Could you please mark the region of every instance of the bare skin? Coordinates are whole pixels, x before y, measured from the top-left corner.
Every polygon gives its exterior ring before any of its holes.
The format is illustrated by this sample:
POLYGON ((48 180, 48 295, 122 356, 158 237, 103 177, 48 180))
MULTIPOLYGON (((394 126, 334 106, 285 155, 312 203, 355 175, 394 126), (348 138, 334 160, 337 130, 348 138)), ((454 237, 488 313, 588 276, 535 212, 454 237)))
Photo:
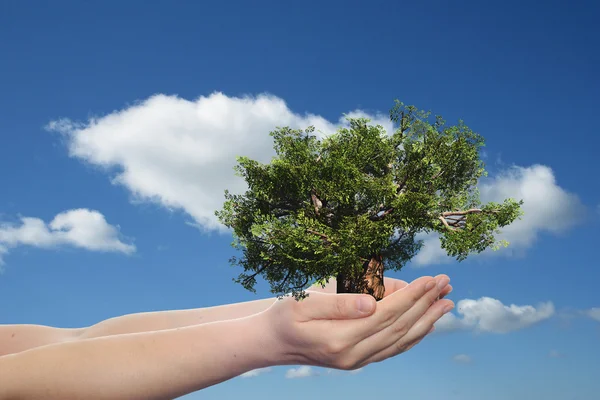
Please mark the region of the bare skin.
POLYGON ((342 369, 353 369, 394 356, 410 349, 432 330, 434 323, 454 305, 450 300, 435 300, 451 290, 446 276, 420 278, 409 284, 396 280, 386 281, 386 297, 377 304, 371 296, 355 294, 332 294, 336 282, 332 282, 324 289, 314 286, 308 299, 299 303, 289 297, 280 301, 272 299, 202 309, 136 314, 110 319, 87 328, 71 330, 26 325, 0 327, 0 374, 4 378, 0 390, 0 399, 171 399, 221 382, 256 368, 279 365, 311 365, 342 369), (364 299, 372 308, 366 312, 359 312, 357 299, 364 299))

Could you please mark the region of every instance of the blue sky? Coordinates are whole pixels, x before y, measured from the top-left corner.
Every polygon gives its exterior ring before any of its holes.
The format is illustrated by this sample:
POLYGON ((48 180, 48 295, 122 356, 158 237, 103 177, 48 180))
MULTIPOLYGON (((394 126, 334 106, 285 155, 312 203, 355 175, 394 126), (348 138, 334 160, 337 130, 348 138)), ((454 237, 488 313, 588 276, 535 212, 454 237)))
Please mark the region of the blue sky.
POLYGON ((3 272, 0 277, 0 323, 34 323, 68 327, 86 326, 106 318, 132 312, 209 306, 270 296, 266 284, 260 284, 256 296, 231 281, 240 271, 229 266, 231 236, 219 231, 211 212, 220 206, 224 187, 240 188, 231 171, 235 155, 247 154, 266 160, 271 154, 268 131, 278 125, 305 126, 314 122, 324 133, 337 129, 344 113, 367 115, 379 123, 396 98, 432 111, 455 123, 460 118, 486 138, 485 160, 491 176, 480 184, 487 199, 510 196, 525 199, 526 217, 504 233, 512 247, 458 264, 441 256, 435 238, 427 237, 423 253, 405 270, 389 274, 408 281, 425 274, 448 273, 455 288, 450 298, 459 303, 453 315, 440 322, 438 332, 405 355, 365 368, 354 375, 317 369, 296 370, 297 379, 288 378, 290 367, 275 368, 252 377, 234 379, 186 398, 218 399, 239 396, 252 399, 363 398, 370 395, 375 378, 378 395, 422 399, 589 399, 598 397, 600 360, 600 301, 597 297, 600 190, 596 162, 600 57, 599 6, 594 2, 499 2, 367 2, 190 2, 44 2, 12 0, 0 3, 0 254, 3 272))

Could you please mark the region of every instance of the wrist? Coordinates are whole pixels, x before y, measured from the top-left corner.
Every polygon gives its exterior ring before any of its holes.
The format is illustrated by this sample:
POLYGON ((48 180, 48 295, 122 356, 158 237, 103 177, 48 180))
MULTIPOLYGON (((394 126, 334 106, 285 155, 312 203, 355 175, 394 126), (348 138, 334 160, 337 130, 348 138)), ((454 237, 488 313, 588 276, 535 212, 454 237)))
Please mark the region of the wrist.
MULTIPOLYGON (((282 321, 281 308, 271 307, 263 312, 256 314, 248 319, 252 319, 251 325, 255 332, 255 343, 257 343, 262 356, 260 360, 268 366, 295 365, 299 365, 305 363, 302 352, 299 351, 298 347, 293 345, 293 340, 283 334, 280 325, 282 321)), ((290 301, 289 299, 277 301, 290 301)))
POLYGON ((222 342, 218 344, 221 348, 228 349, 233 363, 231 368, 236 370, 234 375, 238 375, 256 369, 287 364, 287 357, 282 345, 277 339, 274 332, 274 328, 270 322, 265 312, 261 312, 251 316, 222 322, 231 325, 229 333, 221 337, 222 342))

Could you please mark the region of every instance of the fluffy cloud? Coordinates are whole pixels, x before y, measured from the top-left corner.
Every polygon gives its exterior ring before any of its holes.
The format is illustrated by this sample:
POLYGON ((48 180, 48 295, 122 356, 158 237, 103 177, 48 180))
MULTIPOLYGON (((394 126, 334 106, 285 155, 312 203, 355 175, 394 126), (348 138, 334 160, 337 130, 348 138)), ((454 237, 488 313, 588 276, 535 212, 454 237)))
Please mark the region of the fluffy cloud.
POLYGON ((554 306, 551 302, 542 303, 536 307, 529 305, 519 306, 513 304, 509 306, 504 305, 499 300, 487 297, 483 297, 477 300, 467 299, 459 301, 456 306, 457 313, 462 316, 462 318, 450 313, 443 316, 436 324, 436 332, 444 332, 458 330, 473 330, 479 332, 497 333, 499 334, 511 332, 525 328, 547 319, 554 315, 555 311, 554 306))
POLYGON ((458 354, 453 357, 453 361, 457 362, 458 363, 467 364, 472 362, 472 358, 469 356, 465 354, 458 354))
POLYGON ((595 320, 600 322, 600 307, 596 308, 592 308, 584 312, 587 316, 595 320))
POLYGON ((135 252, 135 246, 121 241, 118 228, 108 223, 103 215, 97 211, 85 209, 73 209, 58 214, 47 224, 39 218, 27 217, 21 217, 20 224, 0 223, 0 264, 2 264, 2 255, 8 253, 9 249, 21 246, 29 246, 41 248, 53 248, 66 245, 93 251, 118 252, 129 254, 135 252))
MULTIPOLYGON (((566 191, 557 184, 553 171, 549 167, 541 165, 535 165, 528 167, 519 167, 515 166, 506 170, 495 177, 485 180, 479 185, 482 202, 496 201, 500 202, 507 198, 524 199, 523 209, 524 213, 523 218, 504 228, 498 238, 510 242, 509 250, 514 251, 521 251, 529 247, 533 244, 540 233, 547 232, 554 234, 559 234, 568 230, 580 221, 584 211, 584 207, 577 196, 566 191)), ((421 252, 413 259, 414 266, 423 266, 431 264, 450 262, 451 260, 440 247, 439 240, 435 235, 424 235, 419 238, 425 241, 421 252)), ((500 253, 508 254, 503 249, 500 253)))
POLYGON ((316 371, 312 368, 308 366, 301 366, 297 368, 291 368, 286 371, 285 377, 289 379, 300 378, 304 378, 318 375, 316 371))
POLYGON ((252 370, 240 375, 242 378, 246 378, 255 377, 261 375, 261 374, 270 372, 272 369, 271 367, 267 367, 265 368, 261 368, 252 370))
MULTIPOLYGON (((136 199, 154 202, 170 209, 182 210, 193 218, 195 225, 207 229, 222 229, 213 212, 223 206, 225 188, 234 193, 242 193, 246 187, 245 182, 234 174, 233 168, 236 163, 236 157, 242 155, 267 163, 273 155, 272 138, 267 134, 278 126, 305 128, 313 124, 322 136, 332 133, 345 123, 345 117, 335 124, 319 116, 310 114, 302 115, 292 112, 282 99, 268 95, 238 98, 216 93, 191 101, 172 96, 156 95, 132 106, 83 123, 74 122, 68 119, 61 119, 50 122, 46 129, 62 133, 67 140, 70 155, 90 164, 114 171, 113 182, 127 188, 136 199)), ((371 118, 373 123, 380 124, 391 132, 392 126, 387 117, 367 114, 361 111, 354 111, 346 115, 353 117, 363 116, 371 118)))
MULTIPOLYGON (((66 139, 70 155, 92 165, 104 168, 112 177, 113 183, 125 186, 136 200, 153 202, 172 210, 182 210, 193 219, 192 224, 204 229, 222 229, 213 212, 223 206, 225 188, 234 193, 242 193, 246 187, 242 178, 235 176, 233 169, 237 156, 245 155, 266 163, 274 155, 271 138, 267 133, 277 126, 300 128, 314 125, 323 137, 346 124, 345 116, 334 123, 314 114, 299 115, 290 110, 282 99, 267 94, 254 97, 228 97, 220 92, 191 101, 174 96, 156 95, 130 106, 82 123, 65 118, 50 122, 46 129, 62 133, 66 139)), ((528 167, 513 167, 480 185, 482 201, 502 201, 506 196, 525 200, 523 219, 506 228, 502 238, 512 243, 511 249, 522 249, 530 247, 540 232, 561 233, 577 222, 582 205, 576 196, 567 192, 556 183, 552 170, 548 166, 535 165, 528 167)), ((423 250, 415 257, 413 265, 420 266, 451 261, 440 247, 437 236, 420 236, 426 241, 423 250)), ((393 127, 386 115, 373 115, 357 110, 345 115, 352 117, 365 116, 391 133, 393 127)))

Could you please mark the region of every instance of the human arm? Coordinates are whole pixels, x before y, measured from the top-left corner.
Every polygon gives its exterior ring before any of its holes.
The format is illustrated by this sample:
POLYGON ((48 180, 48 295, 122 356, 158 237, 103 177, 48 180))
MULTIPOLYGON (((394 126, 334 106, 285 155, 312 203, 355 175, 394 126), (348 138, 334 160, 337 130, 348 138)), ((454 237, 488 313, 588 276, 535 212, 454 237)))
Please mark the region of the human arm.
MULTIPOLYGON (((104 320, 85 328, 67 329, 36 325, 0 325, 0 356, 20 352, 36 347, 46 345, 127 333, 135 333, 171 329, 194 325, 246 317, 264 311, 276 301, 275 297, 258 300, 211 307, 177 310, 172 310, 129 314, 104 320)), ((385 277, 386 296, 409 285, 404 281, 385 277)), ((325 287, 314 285, 307 289, 308 292, 335 293, 336 287, 336 281, 333 277, 325 287)), ((449 284, 443 292, 442 296, 450 292, 452 288, 449 284)))
POLYGON ((48 400, 78 398, 95 399, 166 400, 207 387, 254 369, 268 366, 298 364, 344 369, 353 369, 400 354, 418 343, 452 304, 449 300, 434 302, 441 292, 429 277, 414 282, 377 303, 369 295, 316 293, 302 302, 289 298, 276 302, 266 311, 244 318, 160 331, 118 335, 49 345, 0 358, 0 375, 3 379, 0 391, 0 400, 44 398, 48 400), (361 314, 357 304, 358 299, 366 300, 371 310, 361 314))
POLYGON ((251 370, 280 363, 279 355, 269 349, 268 326, 255 316, 246 318, 158 331, 117 335, 53 344, 6 356, 0 358, 0 400, 25 399, 68 399, 155 400, 171 399, 218 383, 251 370))

